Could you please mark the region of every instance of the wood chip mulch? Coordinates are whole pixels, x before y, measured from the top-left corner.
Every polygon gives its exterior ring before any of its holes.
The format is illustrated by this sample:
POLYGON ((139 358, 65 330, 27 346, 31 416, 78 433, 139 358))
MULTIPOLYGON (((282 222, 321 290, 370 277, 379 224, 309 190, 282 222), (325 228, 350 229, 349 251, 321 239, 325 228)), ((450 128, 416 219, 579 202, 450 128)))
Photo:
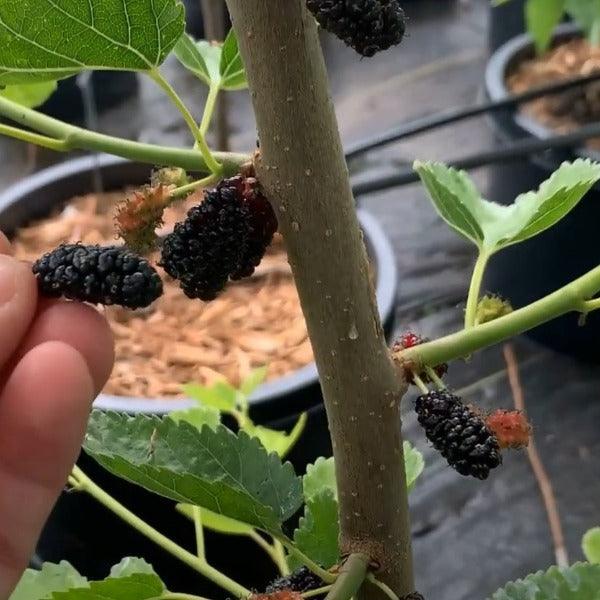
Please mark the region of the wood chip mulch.
MULTIPOLYGON (((533 88, 559 81, 589 75, 600 69, 600 47, 593 46, 585 39, 575 38, 559 45, 540 56, 521 62, 508 78, 507 83, 510 90, 514 93, 520 93, 533 88)), ((600 81, 530 102, 523 107, 524 112, 543 124, 559 132, 565 133, 574 130, 587 123, 600 121, 600 81)), ((600 138, 588 141, 590 147, 600 149, 600 138)))

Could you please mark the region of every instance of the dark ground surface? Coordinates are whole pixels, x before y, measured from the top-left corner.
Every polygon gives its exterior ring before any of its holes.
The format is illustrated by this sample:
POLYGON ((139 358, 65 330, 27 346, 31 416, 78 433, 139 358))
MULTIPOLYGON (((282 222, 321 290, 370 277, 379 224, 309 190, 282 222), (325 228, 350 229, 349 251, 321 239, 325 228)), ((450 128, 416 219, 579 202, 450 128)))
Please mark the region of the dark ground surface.
MULTIPOLYGON (((553 562, 552 543, 541 498, 524 453, 507 453, 504 466, 483 483, 461 478, 428 446, 406 401, 405 436, 423 450, 428 466, 411 497, 417 586, 428 600, 475 600, 484 598, 506 581, 546 567, 553 562)), ((410 19, 409 36, 402 46, 377 59, 362 61, 330 37, 324 41, 343 138, 348 143, 397 123, 448 107, 475 102, 479 98, 486 57, 487 1, 409 0, 405 7, 410 19)), ((584 530, 600 523, 600 471, 597 464, 600 447, 600 401, 598 394, 599 370, 551 352, 527 340, 518 340, 516 346, 527 404, 541 454, 554 485, 571 560, 581 559, 580 540, 584 530)), ((380 219, 396 248, 401 283, 398 293, 398 331, 413 328, 432 338, 460 327, 469 273, 474 257, 472 248, 448 230, 433 211, 419 186, 409 186, 365 199, 363 204, 380 219)), ((99 130, 146 141, 174 144, 190 141, 179 119, 150 81, 143 81, 139 98, 100 117, 99 130)), ((360 167, 384 170, 420 158, 449 159, 490 147, 494 141, 485 121, 480 119, 408 141, 385 151, 370 154, 360 167)), ((453 365, 449 377, 450 385, 463 390, 466 399, 488 407, 512 405, 501 347, 477 354, 470 362, 453 365)), ((0 182, 4 185, 57 158, 45 153, 33 156, 25 146, 1 140, 0 182)), ((254 145, 254 131, 247 97, 242 92, 233 96, 233 147, 244 150, 254 145)), ((177 64, 168 62, 167 75, 189 103, 199 105, 198 86, 177 64)), ((474 173, 479 184, 485 189, 487 171, 474 173)))

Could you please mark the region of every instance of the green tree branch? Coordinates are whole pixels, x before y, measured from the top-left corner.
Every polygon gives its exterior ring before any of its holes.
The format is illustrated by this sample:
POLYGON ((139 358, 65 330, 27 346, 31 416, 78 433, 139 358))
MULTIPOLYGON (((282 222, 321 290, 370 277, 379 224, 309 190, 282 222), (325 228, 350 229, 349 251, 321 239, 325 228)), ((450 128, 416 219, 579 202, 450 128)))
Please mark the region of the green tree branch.
MULTIPOLYGON (((39 136, 34 133, 6 125, 0 123, 0 134, 62 152, 77 150, 83 150, 107 153, 124 158, 149 164, 175 166, 190 171, 209 174, 211 170, 198 150, 160 146, 132 141, 87 130, 58 120, 31 109, 26 108, 0 95, 0 115, 24 127, 44 135, 39 136)), ((248 154, 215 152, 211 154, 221 163, 223 176, 228 176, 238 173, 241 166, 251 158, 248 154)))
POLYGON ((405 366, 418 372, 425 366, 431 366, 467 356, 476 351, 495 344, 522 333, 562 315, 572 312, 579 312, 585 314, 600 308, 600 302, 596 299, 591 300, 600 290, 600 266, 572 282, 536 302, 490 322, 472 327, 424 344, 393 353, 393 359, 401 368, 405 366))

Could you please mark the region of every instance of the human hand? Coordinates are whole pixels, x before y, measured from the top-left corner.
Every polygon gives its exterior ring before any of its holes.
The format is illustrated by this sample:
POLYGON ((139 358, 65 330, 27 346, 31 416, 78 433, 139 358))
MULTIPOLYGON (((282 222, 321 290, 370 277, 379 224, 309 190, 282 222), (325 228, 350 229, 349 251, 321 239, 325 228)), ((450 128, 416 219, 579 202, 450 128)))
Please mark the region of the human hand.
POLYGON ((37 285, 30 266, 10 257, 10 245, 5 236, 0 232, 0 600, 7 600, 27 565, 41 530, 66 480, 79 451, 92 401, 102 388, 111 371, 114 357, 112 335, 104 318, 92 308, 78 303, 38 299, 37 285))

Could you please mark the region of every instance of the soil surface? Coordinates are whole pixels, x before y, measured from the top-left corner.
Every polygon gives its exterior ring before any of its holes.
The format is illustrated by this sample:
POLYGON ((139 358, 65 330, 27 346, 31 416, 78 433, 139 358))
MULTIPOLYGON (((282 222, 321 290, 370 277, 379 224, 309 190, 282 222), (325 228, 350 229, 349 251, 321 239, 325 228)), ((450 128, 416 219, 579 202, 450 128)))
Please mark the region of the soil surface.
MULTIPOLYGON (((600 47, 592 46, 587 40, 576 38, 556 46, 544 54, 521 62, 508 78, 507 85, 513 93, 520 93, 533 88, 560 81, 590 75, 600 70, 600 47)), ((541 123, 560 132, 569 132, 583 125, 600 120, 600 82, 594 82, 589 85, 544 98, 538 99, 524 105, 523 111, 541 123)), ((600 148, 600 138, 586 142, 591 147, 600 148)))

